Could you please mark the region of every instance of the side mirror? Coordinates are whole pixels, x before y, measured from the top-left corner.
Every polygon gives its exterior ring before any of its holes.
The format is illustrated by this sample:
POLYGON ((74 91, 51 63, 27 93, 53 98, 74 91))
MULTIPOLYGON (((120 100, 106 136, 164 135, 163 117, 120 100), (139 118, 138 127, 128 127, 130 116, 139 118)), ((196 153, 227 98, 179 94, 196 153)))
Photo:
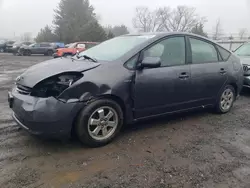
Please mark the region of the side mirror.
POLYGON ((141 64, 142 67, 145 68, 143 67, 148 68, 157 68, 161 66, 161 59, 158 57, 147 57, 145 58, 144 58, 141 64))

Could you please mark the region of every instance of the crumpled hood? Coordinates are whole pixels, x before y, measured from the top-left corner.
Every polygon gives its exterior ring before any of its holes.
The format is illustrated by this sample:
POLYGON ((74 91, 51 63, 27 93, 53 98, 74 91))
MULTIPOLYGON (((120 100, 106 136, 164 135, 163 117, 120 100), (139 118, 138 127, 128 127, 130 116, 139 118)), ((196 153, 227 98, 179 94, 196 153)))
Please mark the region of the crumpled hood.
POLYGON ((23 74, 18 77, 16 81, 17 83, 27 87, 33 88, 35 85, 43 80, 52 76, 66 72, 72 72, 76 71, 77 72, 81 72, 89 70, 97 67, 101 64, 88 61, 80 60, 73 60, 69 58, 58 58, 60 59, 55 59, 46 61, 35 65, 26 70, 23 74))
POLYGON ((250 56, 244 56, 240 57, 241 61, 243 65, 250 65, 250 56))

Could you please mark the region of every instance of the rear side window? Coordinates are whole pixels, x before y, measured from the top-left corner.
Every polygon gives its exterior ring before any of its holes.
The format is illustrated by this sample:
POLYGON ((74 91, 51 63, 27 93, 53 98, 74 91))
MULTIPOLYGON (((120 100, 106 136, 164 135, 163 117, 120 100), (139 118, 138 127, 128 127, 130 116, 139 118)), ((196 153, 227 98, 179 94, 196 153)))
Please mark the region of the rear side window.
POLYGON ((221 56, 223 60, 223 61, 227 61, 231 54, 231 53, 219 46, 217 46, 218 49, 221 56))
POLYGON ((50 44, 40 44, 40 47, 50 47, 50 44))
POLYGON ((194 64, 205 63, 213 62, 217 62, 219 61, 218 56, 217 50, 216 50, 215 46, 207 42, 200 40, 192 38, 190 38, 190 41, 192 53, 192 61, 194 64))
POLYGON ((81 43, 77 44, 77 47, 75 48, 85 48, 87 46, 85 45, 86 44, 81 43))

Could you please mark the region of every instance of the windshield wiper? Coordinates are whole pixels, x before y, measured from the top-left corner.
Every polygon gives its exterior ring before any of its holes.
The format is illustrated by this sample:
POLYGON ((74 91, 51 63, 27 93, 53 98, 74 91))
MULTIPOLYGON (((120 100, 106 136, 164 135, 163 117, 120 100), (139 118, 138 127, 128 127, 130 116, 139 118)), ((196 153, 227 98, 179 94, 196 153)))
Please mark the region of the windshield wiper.
POLYGON ((79 59, 82 58, 93 61, 93 62, 97 62, 97 59, 91 57, 86 55, 78 56, 79 55, 75 56, 79 59))

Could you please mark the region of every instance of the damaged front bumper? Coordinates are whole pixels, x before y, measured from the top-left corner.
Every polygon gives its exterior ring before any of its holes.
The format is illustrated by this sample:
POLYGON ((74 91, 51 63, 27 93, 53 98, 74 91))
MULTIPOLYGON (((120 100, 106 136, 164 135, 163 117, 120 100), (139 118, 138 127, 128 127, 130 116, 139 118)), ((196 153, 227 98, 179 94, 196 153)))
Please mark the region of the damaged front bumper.
POLYGON ((28 95, 24 95, 19 93, 15 88, 8 95, 8 99, 10 107, 13 111, 13 118, 17 123, 20 126, 32 134, 37 135, 48 137, 59 137, 59 138, 67 136, 67 137, 71 135, 72 126, 75 118, 77 115, 80 109, 84 107, 84 104, 79 102, 73 103, 68 103, 60 101, 53 97, 45 98, 39 98, 28 95))

